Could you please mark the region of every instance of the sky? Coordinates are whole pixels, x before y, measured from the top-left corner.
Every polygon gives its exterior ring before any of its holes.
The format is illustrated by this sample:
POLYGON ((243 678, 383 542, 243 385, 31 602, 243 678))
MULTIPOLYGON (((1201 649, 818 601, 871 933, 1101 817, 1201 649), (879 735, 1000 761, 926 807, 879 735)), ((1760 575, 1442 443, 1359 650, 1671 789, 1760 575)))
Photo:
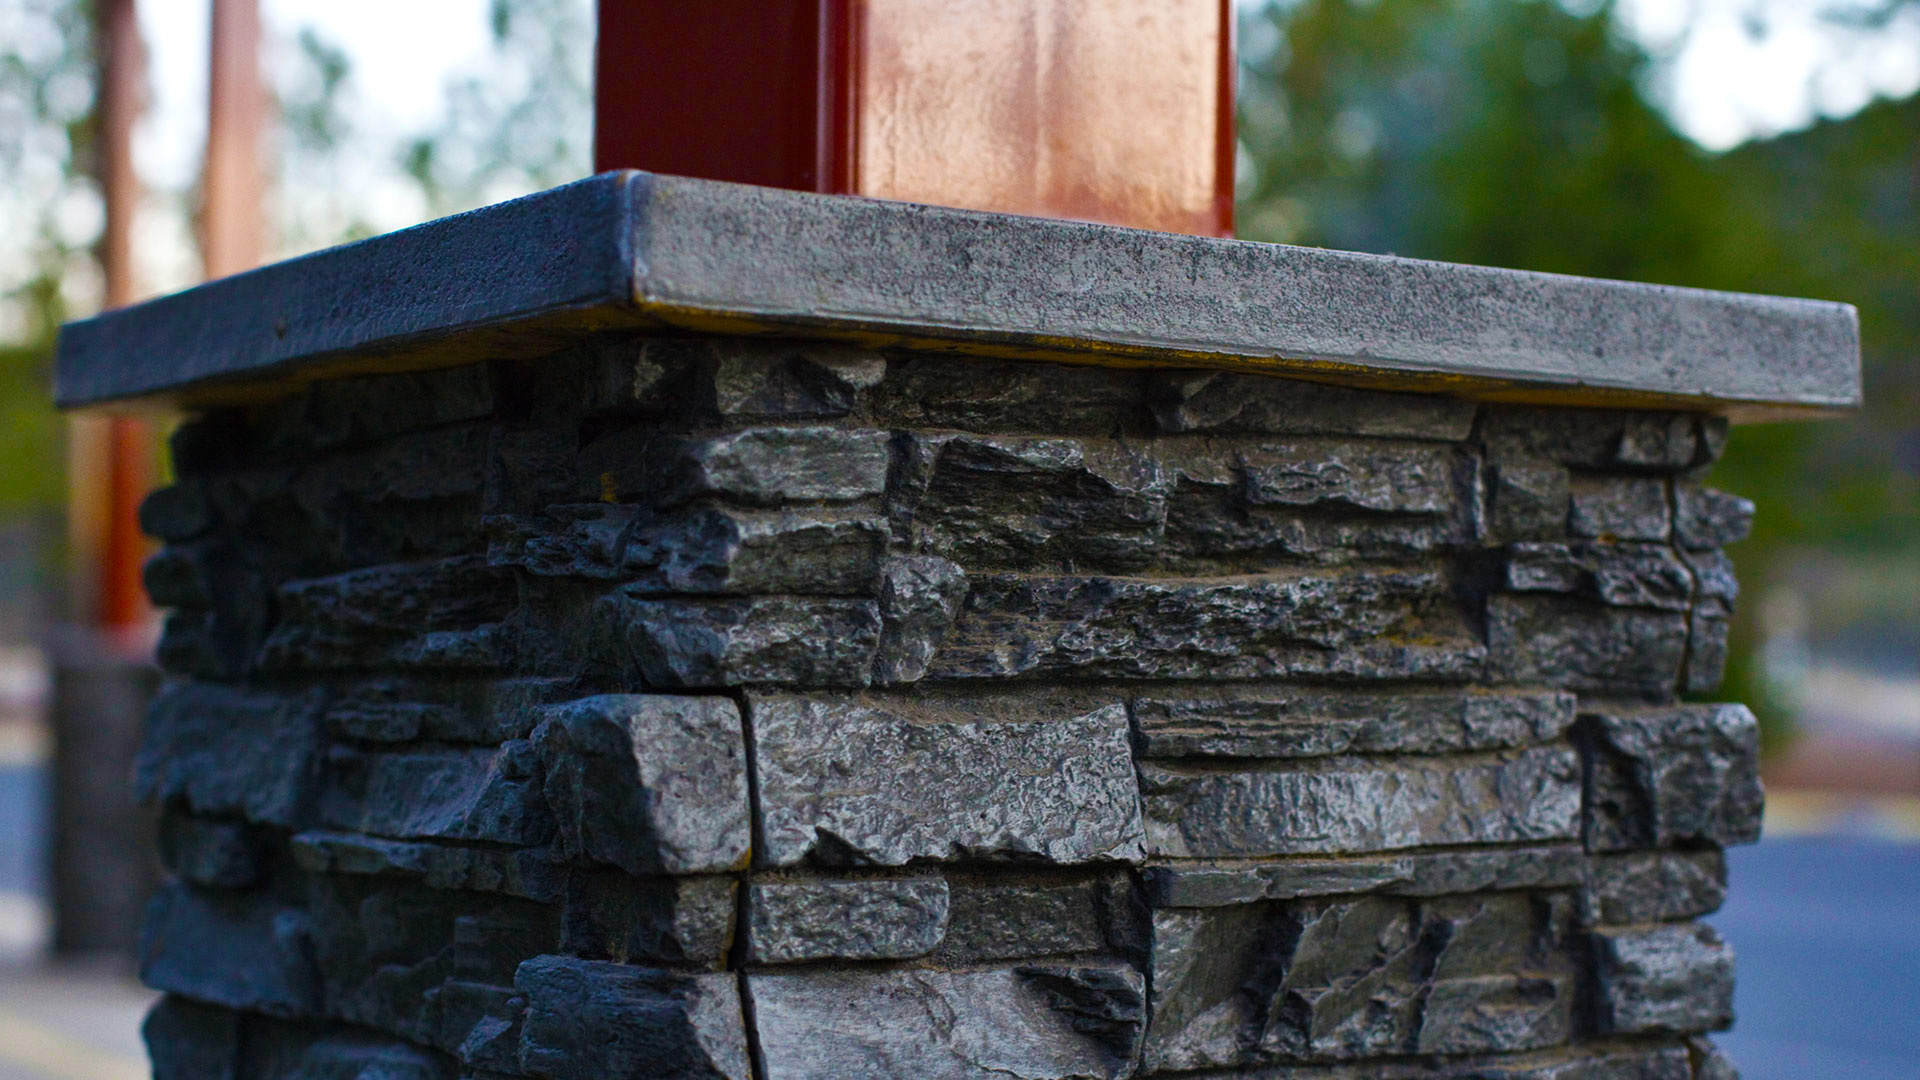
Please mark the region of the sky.
MULTIPOLYGON (((1663 61, 1653 93, 1682 131, 1709 149, 1726 149, 1745 140, 1805 126, 1821 115, 1844 116, 1879 96, 1903 97, 1920 89, 1920 5, 1887 33, 1869 36, 1845 33, 1817 17, 1822 0, 1621 0, 1621 23, 1663 61), (1755 14, 1763 17, 1767 33, 1753 33, 1755 14)), ((486 71, 489 55, 488 0, 261 0, 269 73, 290 71, 295 39, 305 27, 346 51, 351 63, 345 113, 353 135, 317 174, 283 176, 277 217, 284 222, 318 222, 305 237, 282 228, 279 257, 311 247, 350 201, 351 210, 381 230, 405 226, 429 216, 420 192, 397 171, 393 151, 407 136, 433 131, 446 114, 446 85, 457 76, 486 71)), ((181 193, 194 181, 205 131, 208 0, 140 0, 140 17, 149 52, 150 107, 136 135, 136 160, 144 179, 156 191, 136 233, 143 292, 165 292, 192 283, 197 267, 181 193)), ((1599 0, 1559 0, 1575 9, 1599 0)))

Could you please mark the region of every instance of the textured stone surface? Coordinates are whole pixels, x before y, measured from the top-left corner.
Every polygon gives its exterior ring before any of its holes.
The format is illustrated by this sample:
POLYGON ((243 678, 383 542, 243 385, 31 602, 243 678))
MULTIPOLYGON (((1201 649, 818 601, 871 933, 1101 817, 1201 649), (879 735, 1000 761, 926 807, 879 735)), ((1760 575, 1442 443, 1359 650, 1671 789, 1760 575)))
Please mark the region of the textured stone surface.
POLYGON ((894 879, 810 880, 757 882, 748 888, 748 960, 757 963, 781 963, 841 959, 899 959, 926 955, 938 947, 947 932, 949 895, 946 880, 936 877, 894 879))
POLYGON ((1124 874, 1062 880, 1057 876, 1008 880, 999 875, 981 874, 955 880, 950 870, 949 918, 938 956, 943 961, 960 964, 1017 959, 1027 957, 1113 952, 1131 947, 1139 937, 1132 885, 1124 874))
POLYGON ((1441 753, 1522 746, 1557 739, 1574 721, 1574 696, 1565 693, 1501 694, 1355 694, 1282 687, 1220 690, 1185 697, 1136 695, 1131 707, 1141 751, 1145 757, 1236 757, 1269 758, 1313 757, 1345 753, 1441 753))
POLYGON ((1157 856, 1216 857, 1385 850, 1448 844, 1499 843, 1573 838, 1579 834, 1580 764, 1571 750, 1544 748, 1515 753, 1424 761, 1335 758, 1291 768, 1241 771, 1190 770, 1150 764, 1139 767, 1148 849, 1157 856))
POLYGON ((316 810, 316 821, 331 828, 398 839, 425 838, 531 845, 546 843, 554 833, 554 820, 542 793, 532 746, 516 740, 499 748, 441 748, 372 752, 337 748, 328 757, 329 784, 316 810))
POLYGON ((1564 888, 1582 884, 1586 863, 1578 846, 1563 844, 1400 854, 1373 857, 1303 858, 1256 862, 1175 863, 1149 866, 1144 873, 1150 900, 1157 907, 1217 907, 1263 900, 1368 892, 1418 897, 1531 888, 1564 888))
POLYGON ((1587 844, 1597 851, 1706 842, 1722 845, 1750 843, 1759 839, 1763 801, 1758 769, 1758 725, 1750 711, 1739 705, 1709 705, 1588 715, 1582 719, 1587 757, 1587 844))
POLYGON ((1593 934, 1597 1020, 1602 1031, 1624 1033, 1686 1033, 1725 1029, 1732 1024, 1734 953, 1708 926, 1695 924, 1597 930, 1593 934))
MULTIPOLYGON (((770 427, 651 446, 640 464, 645 471, 629 479, 626 469, 613 472, 616 490, 638 493, 663 506, 705 496, 717 496, 749 505, 776 505, 812 501, 847 502, 883 493, 890 459, 886 432, 853 432, 821 427, 770 427)), ((590 446, 584 456, 590 470, 598 457, 590 446)))
POLYGON ((1689 550, 1708 550, 1744 540, 1750 533, 1755 512, 1753 503, 1745 498, 1697 485, 1681 483, 1675 486, 1675 538, 1689 550))
POLYGON ((1688 647, 1689 619, 1685 613, 1610 607, 1578 598, 1541 594, 1502 594, 1487 600, 1487 649, 1489 669, 1504 681, 1557 686, 1579 691, 1606 692, 1660 698, 1671 696, 1680 681, 1688 647))
POLYGON ((1062 864, 1140 858, 1142 833, 1124 710, 1117 705, 1084 715, 1023 723, 905 715, 826 697, 753 695, 749 698, 763 863, 790 866, 810 860, 828 865, 902 865, 917 859, 1013 858, 1062 864))
POLYGON ((500 893, 548 902, 558 900, 564 889, 564 871, 546 851, 534 849, 498 849, 393 840, 354 834, 316 830, 296 834, 288 842, 295 864, 310 872, 391 876, 417 880, 435 888, 500 893))
POLYGON ((1679 852, 1638 852, 1603 856, 1592 859, 1585 901, 1590 922, 1619 925, 1687 919, 1712 913, 1720 907, 1726 895, 1727 871, 1723 853, 1717 849, 1679 852))
POLYGON ((719 876, 635 878, 619 872, 574 872, 567 884, 562 951, 585 958, 718 968, 724 963, 735 939, 736 880, 719 876))
POLYGON ((563 852, 616 865, 632 873, 689 874, 737 869, 745 865, 750 842, 746 758, 738 707, 727 698, 654 695, 600 695, 549 708, 533 740, 544 766, 544 794, 557 818, 563 852))
POLYGON ((312 1013, 320 1003, 319 982, 311 952, 312 923, 305 914, 262 897, 201 889, 174 883, 163 888, 150 903, 140 945, 140 979, 149 986, 204 1002, 280 1016, 303 1016, 312 1013))
POLYGON ((869 600, 798 597, 763 597, 735 600, 643 600, 614 595, 602 601, 601 619, 623 638, 635 669, 647 685, 670 689, 713 688, 764 683, 824 686, 864 686, 870 681, 881 629, 878 605, 869 600))
POLYGON ((180 805, 205 815, 233 815, 265 824, 292 826, 300 822, 315 791, 319 762, 319 715, 324 700, 315 694, 286 694, 201 683, 176 683, 165 686, 149 708, 145 736, 137 762, 136 787, 143 800, 180 805))
POLYGON ((1509 548, 1505 586, 1517 592, 1550 592, 1577 596, 1611 606, 1686 611, 1692 599, 1693 579, 1686 562, 1669 547, 1657 545, 1601 543, 1564 544, 1520 543, 1509 548))
POLYGON ((1563 536, 1567 529, 1571 495, 1569 472, 1564 466, 1519 460, 1497 462, 1489 471, 1490 520, 1494 536, 1504 540, 1544 540, 1563 536))
POLYGON ((874 660, 874 683, 884 686, 920 680, 944 640, 967 594, 968 580, 965 571, 947 559, 927 556, 909 556, 889 559, 881 569, 879 583, 880 638, 874 660))
POLYGON ((1468 436, 1476 409, 1471 402, 1435 396, 1388 393, 1211 371, 1157 373, 1152 380, 1154 413, 1163 429, 1173 432, 1207 431, 1264 434, 1335 434, 1460 441, 1468 436))
POLYGON ((1632 477, 1602 477, 1582 475, 1573 478, 1567 529, 1573 536, 1602 539, 1636 541, 1665 541, 1672 528, 1667 483, 1664 479, 1632 477))
POLYGON ((753 974, 747 980, 766 1080, 831 1076, 851 1080, 915 1077, 937 1080, 997 1076, 1036 1080, 1127 1076, 1145 1018, 1145 982, 1137 971, 1125 967, 1035 965, 970 971, 828 971, 799 974, 753 974))
POLYGON ((179 878, 196 884, 233 888, 254 884, 260 875, 261 854, 267 843, 244 824, 230 821, 214 821, 169 813, 161 819, 158 838, 162 860, 170 871, 179 878))
POLYGON ((528 1002, 519 1055, 522 1069, 541 1080, 601 1080, 616 1076, 706 1077, 748 1080, 751 1074, 736 979, 728 974, 682 975, 660 970, 542 955, 523 963, 514 977, 514 987, 528 1002))

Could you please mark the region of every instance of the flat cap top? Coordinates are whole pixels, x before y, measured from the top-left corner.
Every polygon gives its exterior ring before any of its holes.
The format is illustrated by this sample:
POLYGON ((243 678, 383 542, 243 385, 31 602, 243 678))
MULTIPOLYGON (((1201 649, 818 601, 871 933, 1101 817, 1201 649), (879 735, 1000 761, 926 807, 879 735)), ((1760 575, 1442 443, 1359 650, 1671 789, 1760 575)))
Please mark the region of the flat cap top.
POLYGON ((65 408, 124 402, 191 407, 276 396, 313 379, 431 367, 544 351, 589 331, 627 327, 836 338, 1065 361, 1169 367, 1216 367, 1489 399, 1696 409, 1748 418, 1830 414, 1861 402, 1857 312, 1846 304, 1677 288, 1216 239, 621 171, 270 266, 65 326, 59 344, 55 398, 65 408))

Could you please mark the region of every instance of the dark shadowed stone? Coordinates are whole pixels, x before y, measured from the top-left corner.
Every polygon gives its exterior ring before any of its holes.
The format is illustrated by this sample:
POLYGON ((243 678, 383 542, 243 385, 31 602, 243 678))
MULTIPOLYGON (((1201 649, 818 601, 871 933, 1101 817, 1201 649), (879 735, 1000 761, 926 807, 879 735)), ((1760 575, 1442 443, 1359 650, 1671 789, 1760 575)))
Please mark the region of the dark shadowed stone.
POLYGON ((240 1016, 231 1010, 167 994, 153 1004, 140 1030, 152 1065, 152 1080, 238 1080, 240 1016))
POLYGON ((1510 1054, 1333 1064, 1274 1065, 1190 1074, 1194 1080, 1424 1080, 1694 1080, 1686 1047, 1639 1048, 1629 1044, 1585 1043, 1569 1047, 1510 1054))
POLYGON ((1675 471, 1694 464, 1701 450, 1694 417, 1690 414, 1488 405, 1482 408, 1478 437, 1493 455, 1503 461, 1516 457, 1549 460, 1577 468, 1675 471))
POLYGON ((547 678, 512 678, 488 680, 384 677, 336 683, 324 717, 328 730, 339 737, 364 742, 396 743, 425 740, 492 745, 528 737, 537 721, 538 707, 576 695, 567 681, 547 678))
POLYGON ((736 420, 760 420, 825 418, 845 415, 856 406, 860 392, 878 384, 887 373, 887 361, 879 353, 866 349, 821 342, 732 339, 712 341, 714 406, 720 416, 736 420))
POLYGON ((927 955, 939 945, 946 933, 949 909, 948 883, 941 877, 835 880, 818 879, 755 882, 749 886, 747 906, 747 959, 754 963, 786 963, 823 960, 898 959, 927 955))
POLYGON ((302 392, 262 411, 257 435, 266 446, 291 450, 323 449, 386 438, 404 432, 487 418, 492 414, 495 402, 491 372, 485 364, 470 364, 441 370, 314 381, 302 392))
POLYGON ((1695 1080, 1739 1080, 1739 1073, 1725 1054, 1706 1036, 1698 1036, 1688 1040, 1688 1049, 1692 1060, 1695 1080))
POLYGON ((931 556, 904 556, 886 560, 879 577, 880 639, 874 659, 874 682, 882 687, 920 680, 947 634, 964 601, 969 581, 963 569, 946 559, 931 556))
POLYGON ((510 643, 497 623, 511 611, 516 598, 510 571, 486 566, 484 558, 465 556, 424 563, 388 565, 284 585, 278 593, 283 618, 261 647, 258 663, 267 670, 286 670, 393 666, 436 668, 504 667, 510 660, 510 643))
POLYGON ((540 1080, 588 1080, 648 1076, 750 1080, 747 1045, 736 978, 732 973, 686 974, 555 956, 539 956, 520 965, 513 987, 529 1001, 520 1050, 521 1068, 540 1080))
POLYGON ((576 467, 579 436, 575 431, 502 422, 492 426, 481 506, 485 515, 538 513, 555 504, 573 504, 603 494, 591 478, 580 475, 576 467))
POLYGON ((1122 875, 1068 880, 1030 879, 1010 881, 993 874, 950 875, 949 917, 944 940, 936 955, 944 963, 965 964, 1039 956, 1118 951, 1131 946, 1137 934, 1130 925, 1131 885, 1122 875))
POLYGON ((1693 597, 1693 578, 1684 559, 1666 545, 1589 542, 1564 543, 1528 543, 1513 544, 1508 550, 1505 586, 1513 591, 1562 593, 1618 607, 1651 608, 1670 611, 1687 611, 1693 597))
POLYGON ((1727 875, 1724 854, 1716 848, 1696 851, 1631 853, 1593 857, 1584 899, 1587 921, 1598 924, 1617 925, 1687 919, 1717 911, 1726 896, 1727 875))
POLYGON ((1570 477, 1565 465, 1503 461, 1488 469, 1491 531, 1498 540, 1507 541, 1556 539, 1566 534, 1570 501, 1570 477))
MULTIPOLYGON (((879 495, 884 491, 889 464, 889 437, 885 431, 847 431, 822 427, 769 427, 653 446, 645 486, 634 492, 664 506, 703 496, 718 496, 750 505, 774 505, 810 501, 843 502, 879 495)), ((594 460, 591 447, 585 459, 594 460)))
POLYGON ((1344 758, 1322 759, 1287 768, 1226 771, 1144 764, 1139 768, 1149 853, 1160 856, 1209 858, 1290 854, 1360 852, 1451 844, 1524 842, 1576 838, 1580 808, 1579 763, 1571 749, 1542 748, 1502 754, 1406 761, 1344 758))
POLYGON ((1586 840, 1590 851, 1667 847, 1702 842, 1725 846, 1758 840, 1764 800, 1758 771, 1759 731, 1752 713, 1742 705, 1692 705, 1582 716, 1583 743, 1588 769, 1586 840))
POLYGON ((426 991, 422 1003, 430 1035, 425 1041, 455 1056, 466 1066, 517 1071, 522 1017, 526 1003, 511 988, 455 979, 426 991))
POLYGON ((393 840, 341 832, 309 831, 294 835, 288 843, 295 864, 308 872, 389 876, 417 880, 434 888, 478 892, 495 892, 546 902, 558 900, 563 893, 565 872, 545 850, 509 850, 393 840))
POLYGON ((975 576, 964 612, 928 671, 935 678, 1084 677, 1229 679, 1308 674, 1376 678, 1461 678, 1476 671, 1483 651, 1469 636, 1443 575, 1435 571, 1351 570, 1315 574, 1249 578, 1223 582, 1079 577, 975 576))
POLYGON ((140 528, 146 534, 170 543, 184 542, 199 536, 214 527, 215 520, 204 486, 194 479, 183 479, 171 485, 155 489, 142 500, 138 512, 140 528))
POLYGON ((142 800, 183 806, 200 815, 240 817, 253 822, 291 827, 300 823, 314 791, 321 735, 319 718, 325 699, 317 693, 288 695, 202 683, 172 683, 165 686, 149 708, 145 736, 136 766, 136 788, 142 800))
POLYGON ((474 840, 528 846, 546 843, 554 834, 554 819, 543 798, 532 747, 522 739, 494 748, 428 748, 374 752, 337 747, 328 756, 329 783, 320 802, 317 819, 330 828, 397 839, 474 840))
POLYGON ((1504 681, 1669 698, 1680 680, 1688 642, 1688 616, 1682 613, 1610 607, 1577 598, 1542 594, 1495 595, 1487 599, 1489 668, 1504 681))
POLYGON ((1571 1035, 1572 983, 1553 909, 1523 894, 1465 897, 1420 903, 1374 898, 1158 911, 1153 918, 1153 1022, 1146 1038, 1146 1071, 1233 1066, 1278 1060, 1347 1059, 1377 1055, 1506 1051, 1559 1045, 1571 1035))
POLYGON ((1753 503, 1748 499, 1691 483, 1678 483, 1675 487, 1675 539, 1688 550, 1704 551, 1745 540, 1750 533, 1755 511, 1753 503))
POLYGON ((834 510, 782 511, 699 506, 658 515, 633 505, 584 504, 549 508, 547 517, 504 517, 489 519, 489 563, 520 568, 539 575, 623 581, 629 594, 662 593, 731 594, 798 592, 833 595, 863 593, 869 588, 887 539, 884 521, 870 515, 834 510))
POLYGON ((733 878, 716 876, 635 878, 616 871, 580 870, 572 874, 568 882, 561 952, 590 959, 697 966, 717 969, 723 965, 735 938, 736 884, 733 878))
POLYGON ((1574 696, 1566 693, 1424 693, 1384 695, 1278 687, 1209 690, 1178 697, 1137 695, 1130 704, 1141 752, 1145 757, 1236 757, 1281 758, 1323 756, 1350 752, 1431 754, 1521 746, 1558 739, 1573 722, 1574 696))
POLYGON ((912 516, 915 549, 947 556, 974 568, 1026 568, 1038 565, 1077 565, 1116 570, 1143 566, 1154 559, 1166 518, 1167 477, 1157 460, 1119 442, 1062 439, 956 436, 939 442, 925 487, 912 516))
POLYGON ((886 378, 867 395, 873 421, 893 427, 1055 435, 1104 435, 1145 429, 1148 423, 1139 372, 1112 368, 1027 361, 1006 361, 977 356, 948 357, 910 353, 893 356, 886 378))
POLYGON ((280 906, 263 895, 208 890, 172 882, 150 901, 140 943, 140 978, 147 986, 226 1007, 278 1016, 310 1016, 318 1010, 321 1001, 318 977, 311 952, 312 926, 305 912, 280 906))
POLYGON ((1567 527, 1572 536, 1616 540, 1666 541, 1670 531, 1670 514, 1666 480, 1658 478, 1580 475, 1573 478, 1567 527))
POLYGON ((634 874, 717 872, 744 868, 750 840, 746 763, 739 710, 730 698, 651 695, 600 695, 549 708, 533 739, 544 766, 546 799, 558 819, 560 849, 567 854, 616 865, 634 874))
POLYGON ((1347 388, 1268 376, 1209 371, 1155 372, 1147 379, 1154 413, 1164 431, 1269 434, 1335 434, 1458 441, 1470 435, 1476 404, 1436 395, 1415 395, 1347 388))
POLYGON ((151 603, 158 607, 205 607, 210 605, 217 589, 209 562, 223 554, 212 544, 176 544, 166 547, 146 560, 142 567, 142 584, 151 603))
POLYGON ((1029 1080, 1101 1080, 1129 1075, 1145 1011, 1144 981, 1136 970, 1115 966, 1034 966, 953 972, 920 970, 755 973, 747 977, 765 1080, 835 1077, 839 1080, 964 1080, 990 1075, 1029 1080))
POLYGON ((882 710, 842 699, 755 694, 749 700, 763 862, 776 867, 811 861, 832 865, 901 865, 916 859, 1012 858, 1062 864, 1140 858, 1141 826, 1124 709, 1117 705, 1079 716, 1028 722, 976 720, 928 709, 926 716, 882 710))
POLYGON ((479 513, 485 492, 492 433, 488 424, 469 424, 398 436, 356 451, 317 458, 309 455, 287 484, 285 494, 269 501, 253 500, 248 513, 237 512, 230 498, 221 502, 221 517, 232 522, 255 516, 254 525, 269 528, 282 544, 294 544, 312 561, 334 569, 453 555, 471 548, 478 536, 479 513))
POLYGON ((626 642, 637 670, 648 685, 670 690, 760 684, 787 684, 854 687, 868 685, 880 634, 880 614, 875 601, 808 597, 760 597, 732 600, 645 600, 612 595, 601 601, 601 615, 626 642))
POLYGON ((1691 1033, 1725 1029, 1733 1023, 1734 952, 1711 928, 1701 924, 1670 924, 1628 929, 1602 929, 1593 932, 1596 1019, 1601 1032, 1631 1034, 1691 1033))
POLYGON ((1150 903, 1157 907, 1217 907, 1263 900, 1357 893, 1382 893, 1399 896, 1423 897, 1518 889, 1565 888, 1582 884, 1587 858, 1579 846, 1569 845, 1519 846, 1350 858, 1295 858, 1259 862, 1173 863, 1148 867, 1144 872, 1150 903))
POLYGON ((1512 847, 1413 854, 1412 858, 1413 880, 1392 886, 1387 890, 1397 895, 1430 896, 1517 889, 1565 888, 1580 885, 1585 867, 1585 855, 1576 844, 1531 847, 1512 847))
POLYGON ((1684 687, 1688 693, 1705 694, 1713 692, 1721 684, 1727 659, 1730 621, 1739 590, 1731 560, 1718 550, 1683 552, 1683 557, 1694 574, 1695 600, 1691 617, 1684 687))
POLYGON ((448 1057, 379 1033, 333 1025, 323 1027, 284 1023, 250 1017, 245 1022, 241 1076, 246 1080, 454 1080, 459 1064, 448 1057))
POLYGON ((209 820, 170 812, 161 817, 158 841, 163 862, 175 876, 196 884, 232 888, 244 887, 255 882, 260 874, 262 840, 246 825, 240 822, 209 820))

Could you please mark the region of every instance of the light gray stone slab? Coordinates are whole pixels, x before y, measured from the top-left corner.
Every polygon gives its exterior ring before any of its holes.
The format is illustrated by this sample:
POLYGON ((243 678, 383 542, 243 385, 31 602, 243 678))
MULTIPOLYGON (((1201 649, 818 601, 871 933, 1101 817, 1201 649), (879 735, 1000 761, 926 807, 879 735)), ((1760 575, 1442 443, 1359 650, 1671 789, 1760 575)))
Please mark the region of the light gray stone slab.
POLYGON ((945 714, 907 715, 835 697, 751 694, 749 702, 763 865, 780 866, 803 863, 901 865, 919 859, 1009 858, 1067 864, 1140 858, 1143 838, 1125 712, 1118 704, 1085 714, 1020 721, 985 721, 945 714))
POLYGON ((949 913, 948 883, 940 876, 895 879, 811 880, 753 882, 748 888, 748 959, 755 963, 781 963, 841 959, 903 959, 930 954, 945 937, 949 913))
POLYGON ((1670 924, 1614 930, 1601 930, 1593 932, 1597 1019, 1602 1032, 1643 1034, 1692 1033, 1726 1029, 1733 1021, 1734 952, 1710 927, 1700 924, 1670 924))
POLYGON ((673 324, 833 336, 879 334, 1059 358, 1247 368, 1449 393, 1531 390, 1566 403, 1616 402, 1753 412, 1819 412, 1856 407, 1860 394, 1857 312, 1843 304, 1712 292, 1216 239, 623 172, 602 175, 540 194, 256 270, 68 326, 61 336, 55 394, 64 407, 154 396, 203 401, 264 383, 453 365, 512 347, 524 351, 586 326, 673 324))

